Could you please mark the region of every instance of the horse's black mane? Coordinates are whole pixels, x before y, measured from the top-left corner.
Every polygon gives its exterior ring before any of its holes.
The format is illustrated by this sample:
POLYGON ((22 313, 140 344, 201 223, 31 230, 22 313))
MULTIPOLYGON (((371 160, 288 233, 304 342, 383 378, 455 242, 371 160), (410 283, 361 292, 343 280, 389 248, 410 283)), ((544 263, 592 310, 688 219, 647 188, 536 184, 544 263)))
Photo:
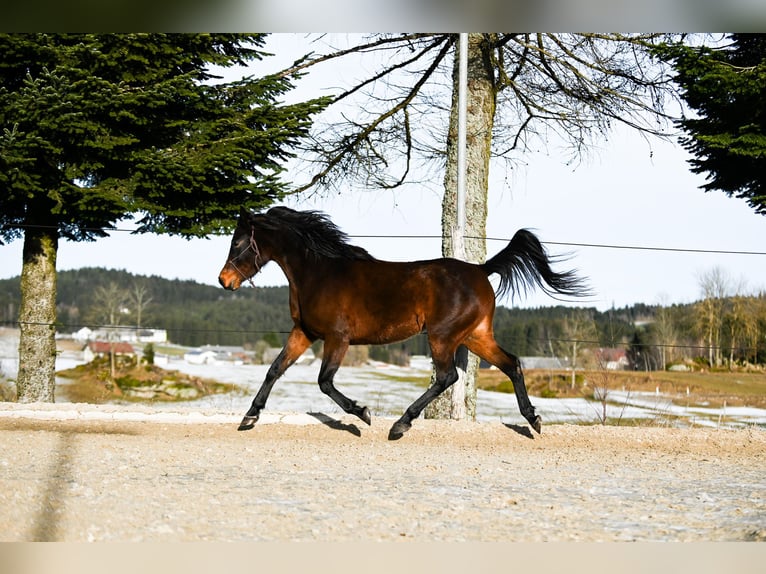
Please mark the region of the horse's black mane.
POLYGON ((324 213, 317 211, 298 211, 282 206, 272 208, 266 212, 267 227, 272 225, 275 230, 287 228, 299 238, 310 251, 325 257, 359 260, 372 260, 376 259, 363 248, 350 244, 348 236, 337 227, 324 213))

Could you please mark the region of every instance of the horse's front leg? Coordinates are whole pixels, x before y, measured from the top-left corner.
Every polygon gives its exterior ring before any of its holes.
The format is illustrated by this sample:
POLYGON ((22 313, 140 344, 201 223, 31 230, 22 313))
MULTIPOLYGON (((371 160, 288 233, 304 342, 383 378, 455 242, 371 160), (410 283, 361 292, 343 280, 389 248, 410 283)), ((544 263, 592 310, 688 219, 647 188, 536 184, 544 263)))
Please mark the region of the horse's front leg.
POLYGON ((365 406, 358 405, 357 402, 349 398, 342 393, 334 386, 333 379, 344 357, 349 345, 348 341, 343 340, 325 339, 324 354, 318 379, 318 383, 321 391, 327 395, 341 407, 346 412, 354 415, 358 417, 367 424, 371 426, 371 415, 369 409, 365 406))
POLYGON ((412 421, 420 416, 421 412, 439 395, 457 381, 459 377, 455 362, 455 352, 448 348, 443 348, 431 342, 432 355, 435 371, 435 379, 433 384, 407 408, 404 414, 394 423, 389 432, 388 440, 399 440, 411 427, 412 421))
POLYGON ((238 430, 250 430, 258 420, 262 409, 264 408, 272 388, 277 379, 294 363, 311 344, 312 342, 299 327, 294 327, 288 337, 287 343, 271 365, 264 380, 249 409, 240 424, 238 430))

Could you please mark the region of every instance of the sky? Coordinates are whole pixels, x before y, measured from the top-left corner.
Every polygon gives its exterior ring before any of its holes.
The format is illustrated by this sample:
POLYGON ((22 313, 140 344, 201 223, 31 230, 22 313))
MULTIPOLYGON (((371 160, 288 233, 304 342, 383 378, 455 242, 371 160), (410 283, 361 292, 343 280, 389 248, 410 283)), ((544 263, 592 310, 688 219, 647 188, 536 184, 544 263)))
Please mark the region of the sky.
MULTIPOLYGON (((545 244, 550 254, 568 254, 558 268, 577 268, 591 286, 593 296, 570 303, 604 310, 640 303, 655 304, 690 303, 700 298, 699 276, 718 266, 743 293, 766 291, 766 217, 756 214, 745 202, 716 191, 705 193, 699 188, 705 177, 689 172, 687 152, 676 143, 646 139, 625 129, 616 129, 607 140, 598 142, 578 165, 567 165, 568 156, 554 145, 524 157, 525 164, 509 171, 503 161, 493 164, 490 177, 487 257, 503 248, 518 228, 531 228, 545 244), (602 248, 558 244, 586 244, 761 253, 750 255, 602 248)), ((395 191, 348 190, 307 200, 289 199, 283 203, 296 209, 322 209, 356 243, 380 259, 403 261, 440 257, 440 238, 392 238, 397 235, 441 235, 441 173, 432 182, 395 191)), ((114 232, 111 237, 91 243, 60 241, 57 269, 64 270, 88 267, 123 269, 135 274, 192 280, 214 286, 229 249, 230 236, 191 240, 170 237, 114 232)), ((274 36, 272 48, 279 55, 266 61, 275 70, 304 53, 301 34, 274 36)), ((22 240, 0 246, 0 279, 20 275, 22 240)), ((337 71, 333 78, 312 73, 291 97, 300 98, 354 74, 349 69, 337 71)), ((505 306, 538 307, 562 303, 536 291, 521 299, 498 301, 505 306)), ((272 262, 254 279, 257 286, 286 285, 286 280, 280 269, 272 262)), ((129 230, 129 223, 118 226, 129 230)))

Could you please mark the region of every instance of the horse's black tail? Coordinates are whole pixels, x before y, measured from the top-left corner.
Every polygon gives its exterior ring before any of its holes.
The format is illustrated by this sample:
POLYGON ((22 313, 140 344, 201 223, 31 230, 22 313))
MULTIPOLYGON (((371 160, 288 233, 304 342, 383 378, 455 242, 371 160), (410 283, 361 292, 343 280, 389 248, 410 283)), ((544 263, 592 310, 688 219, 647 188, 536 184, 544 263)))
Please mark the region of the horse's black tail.
POLYGON ((495 273, 501 276, 497 295, 525 293, 531 287, 538 286, 547 294, 555 297, 555 294, 569 296, 588 296, 590 292, 584 281, 576 276, 576 271, 556 272, 550 267, 554 260, 548 256, 544 248, 536 236, 526 229, 520 229, 506 247, 482 265, 488 276, 495 273))

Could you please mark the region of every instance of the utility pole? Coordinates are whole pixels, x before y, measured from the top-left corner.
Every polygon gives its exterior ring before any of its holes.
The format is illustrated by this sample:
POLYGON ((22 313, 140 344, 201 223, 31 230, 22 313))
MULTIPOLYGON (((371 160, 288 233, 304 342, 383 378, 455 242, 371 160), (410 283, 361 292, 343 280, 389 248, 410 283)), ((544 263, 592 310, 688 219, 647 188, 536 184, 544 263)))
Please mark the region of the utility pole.
MULTIPOLYGON (((459 34, 454 53, 453 90, 448 135, 446 143, 446 164, 442 208, 442 255, 478 264, 486 260, 486 212, 489 164, 489 154, 496 101, 496 93, 491 51, 492 35, 480 33, 459 34), (465 158, 459 162, 463 167, 459 167, 458 155, 465 158), (458 200, 458 188, 462 196, 458 200), (464 183, 458 184, 458 177, 464 183)), ((457 350, 455 359, 460 379, 427 407, 424 413, 426 418, 450 419, 475 419, 476 388, 474 383, 480 360, 461 346, 457 350)))
MULTIPOLYGON (((457 217, 457 224, 452 230, 453 255, 456 259, 465 260, 465 248, 464 239, 465 235, 466 195, 467 98, 468 80, 468 33, 460 33, 459 38, 458 116, 457 176, 457 199, 456 203, 457 217)), ((456 358, 459 377, 452 387, 450 410, 450 418, 454 420, 461 420, 466 418, 465 394, 465 382, 468 356, 467 350, 461 347, 458 351, 456 358)))

